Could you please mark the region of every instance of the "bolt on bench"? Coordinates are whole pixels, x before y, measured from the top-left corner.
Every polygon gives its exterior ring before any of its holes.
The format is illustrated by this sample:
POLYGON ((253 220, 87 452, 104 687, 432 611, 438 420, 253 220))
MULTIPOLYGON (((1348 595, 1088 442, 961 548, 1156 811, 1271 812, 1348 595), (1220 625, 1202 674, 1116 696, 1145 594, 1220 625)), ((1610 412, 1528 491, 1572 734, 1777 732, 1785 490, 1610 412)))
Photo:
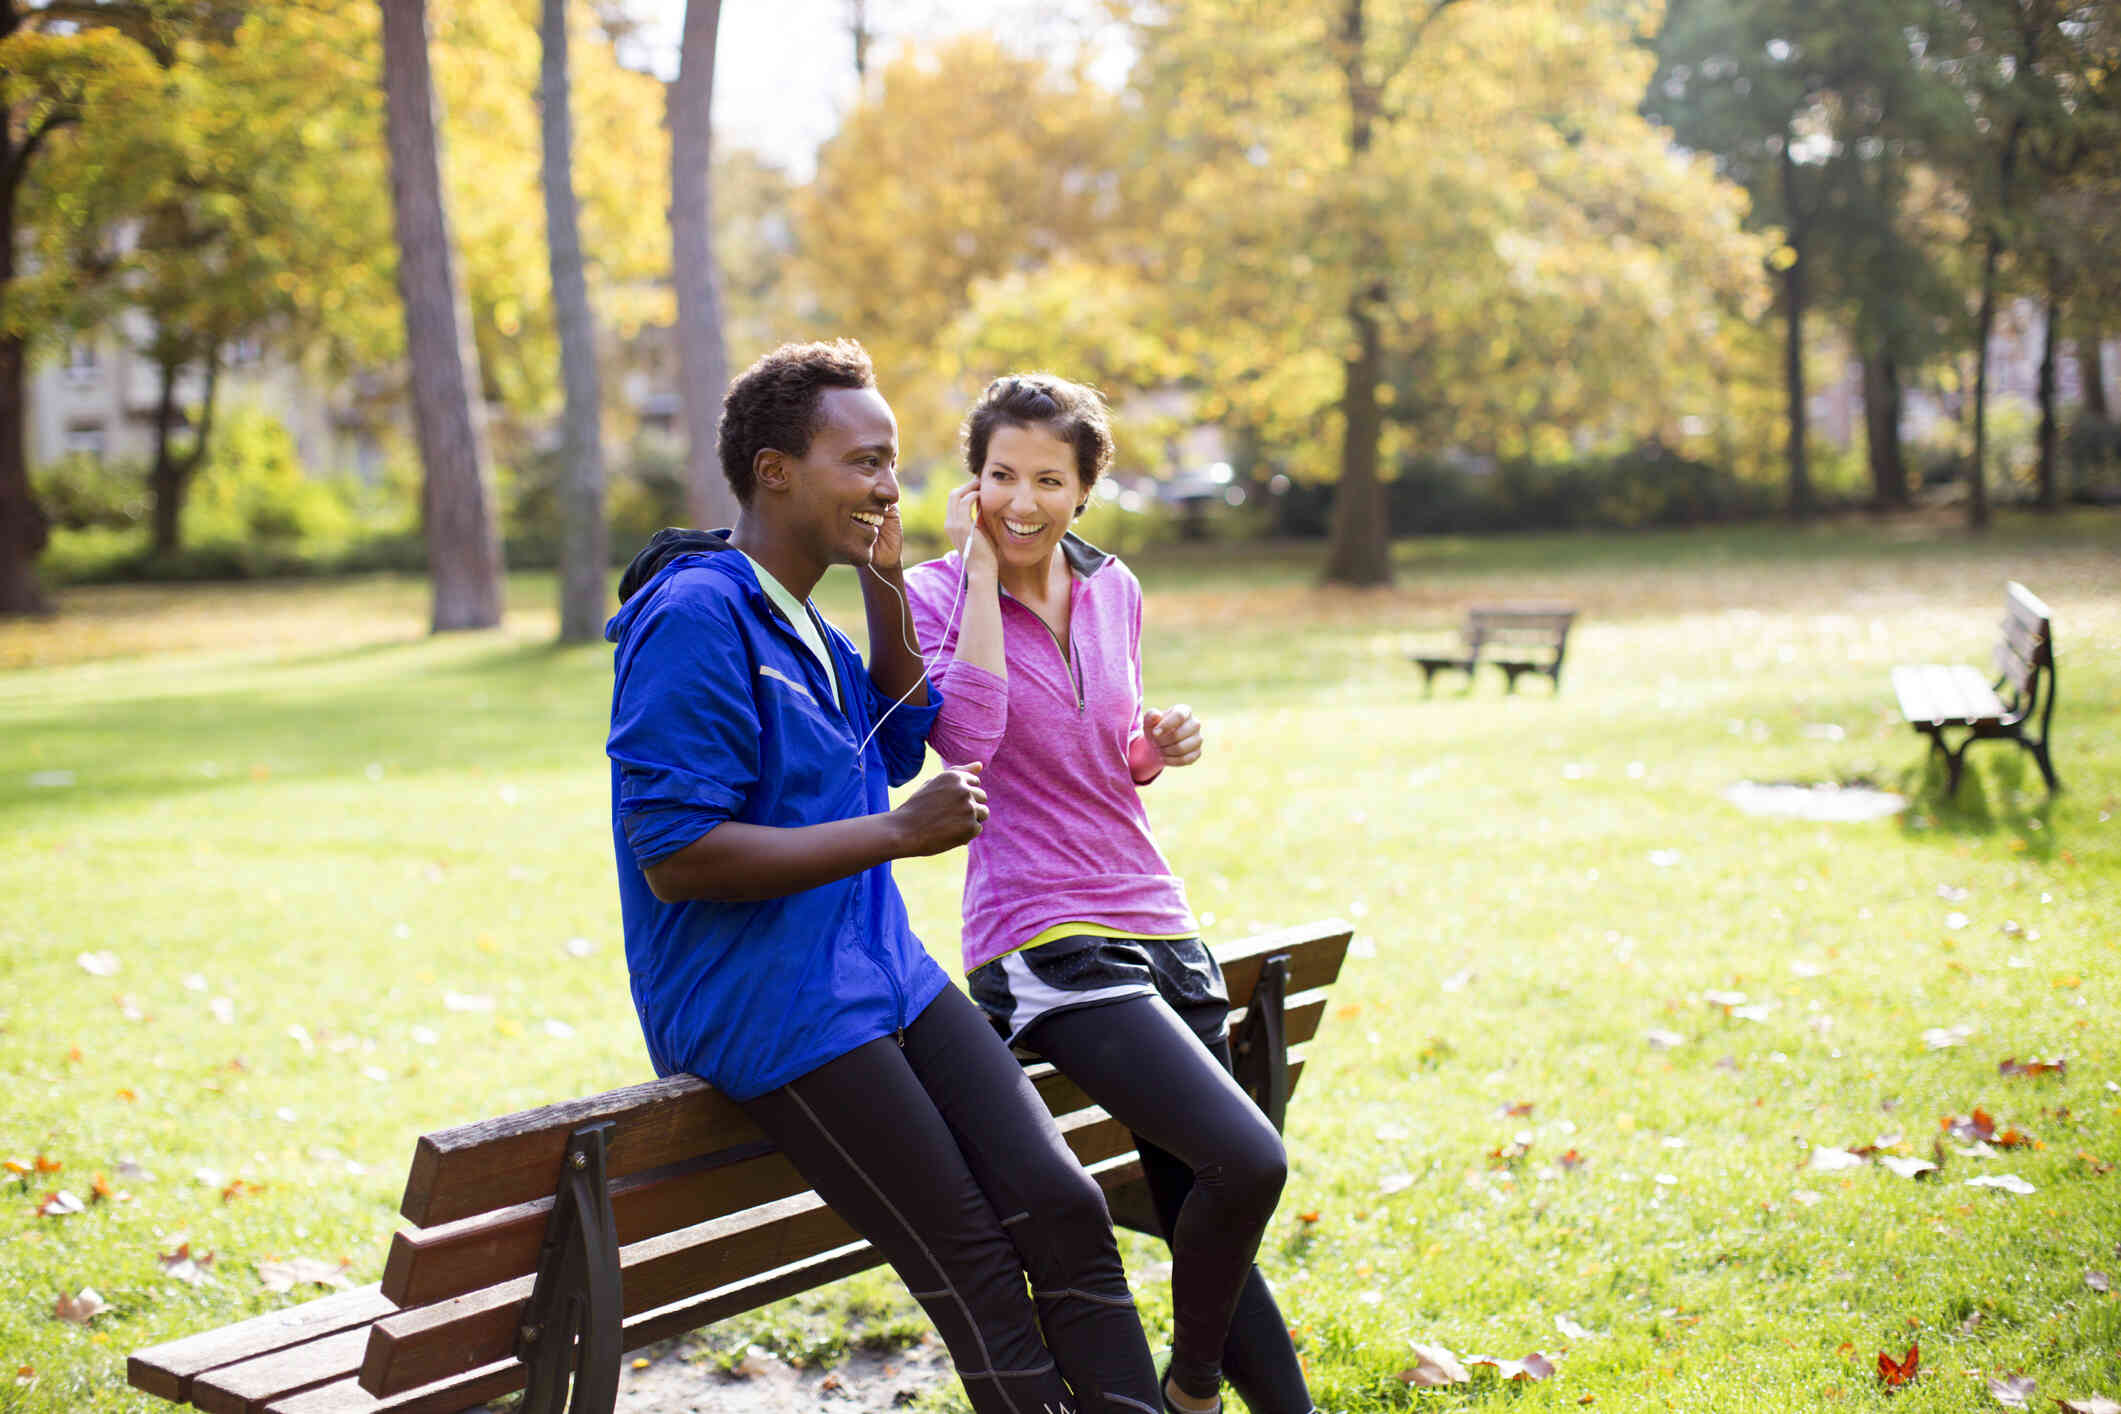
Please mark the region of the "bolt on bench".
MULTIPOLYGON (((414 1227, 394 1234, 383 1281, 131 1354, 128 1382, 151 1395, 221 1414, 452 1414, 526 1387, 524 1414, 610 1414, 623 1353, 881 1264, 882 1259, 823 1203, 735 1105, 696 1077, 681 1075, 427 1135, 418 1140, 401 1209, 414 1227)), ((1299 1049, 1315 1035, 1352 934, 1333 919, 1214 947, 1230 991, 1238 1078, 1279 1128, 1304 1061, 1299 1049)), ((1131 1135, 1049 1065, 1032 1062, 1026 1070, 1077 1156, 1104 1187, 1116 1221, 1160 1237, 1131 1135)))
POLYGON ((1514 692, 1520 677, 1529 672, 1548 676, 1556 693, 1568 636, 1577 611, 1569 605, 1525 603, 1469 607, 1461 632, 1462 650, 1454 654, 1430 655, 1412 654, 1409 659, 1423 670, 1425 691, 1431 690, 1437 673, 1457 670, 1467 674, 1469 688, 1477 666, 1484 660, 1500 669, 1507 676, 1507 691, 1514 692))
POLYGON ((1993 680, 1971 665, 1904 665, 1893 667, 1891 677, 1902 715, 1917 731, 1930 736, 1932 754, 1943 753, 1947 766, 1946 796, 1956 795, 1967 750, 1976 739, 2012 739, 2033 755, 2050 793, 2060 789, 2047 747, 2055 693, 2055 671, 2051 616, 2045 603, 2015 580, 2007 585, 2005 611, 1992 656, 1993 680), (1966 732, 1955 748, 1946 741, 1947 729, 1966 732))

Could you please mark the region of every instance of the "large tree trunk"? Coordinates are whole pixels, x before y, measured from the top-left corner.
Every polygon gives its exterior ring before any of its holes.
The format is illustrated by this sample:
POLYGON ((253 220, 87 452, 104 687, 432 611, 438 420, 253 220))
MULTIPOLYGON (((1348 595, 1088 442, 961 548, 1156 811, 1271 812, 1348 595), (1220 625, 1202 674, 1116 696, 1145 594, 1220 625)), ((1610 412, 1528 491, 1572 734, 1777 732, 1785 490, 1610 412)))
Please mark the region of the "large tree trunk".
POLYGON ((1377 395, 1383 363, 1378 323, 1365 301, 1382 293, 1374 290, 1360 293, 1350 302, 1349 319, 1356 341, 1355 355, 1344 362, 1344 439, 1325 574, 1327 582, 1363 586, 1385 585, 1391 581, 1389 516, 1378 468, 1382 421, 1377 395))
MULTIPOLYGON (((1382 280, 1374 276, 1351 293, 1346 314, 1356 349, 1344 360, 1343 443, 1324 578, 1330 583, 1377 587, 1391 582, 1391 531, 1379 468, 1382 420, 1377 391, 1383 375, 1383 354, 1377 312, 1388 295, 1382 280)), ((1341 61, 1350 110, 1349 165, 1351 173, 1362 171, 1370 152, 1379 111, 1380 79, 1367 60, 1365 0, 1345 0, 1340 22, 1341 61)), ((1381 268, 1383 243, 1372 230, 1361 233, 1362 267, 1373 272, 1381 268)))
POLYGON ((601 437, 601 393, 593 316, 587 292, 571 163, 571 127, 566 0, 542 0, 541 128, 549 262, 565 392, 562 428, 562 495, 560 640, 567 643, 599 639, 606 605, 610 555, 604 505, 605 474, 601 437))
POLYGON ((2058 329, 2061 311, 2059 299, 2051 290, 2046 308, 2041 361, 2038 374, 2037 394, 2040 416, 2038 431, 2038 504, 2042 510, 2057 510, 2061 504, 2061 482, 2059 460, 2059 430, 2057 396, 2058 329))
POLYGON ((1873 502, 1879 508, 1905 507, 1909 497, 1900 431, 1902 388, 1899 365, 1887 341, 1881 340, 1879 346, 1863 362, 1864 403, 1869 464, 1873 483, 1873 502))
MULTIPOLYGON (((18 333, 0 332, 0 618, 51 613, 53 607, 38 580, 35 565, 48 540, 48 521, 37 502, 29 479, 26 449, 26 389, 28 354, 26 342, 18 333)), ((18 151, 6 124, 0 124, 0 299, 7 294, 15 273, 15 202, 25 153, 18 151)))
POLYGON ((431 625, 435 632, 495 626, 502 613, 502 556, 469 318, 455 277, 451 231, 441 182, 437 104, 429 66, 425 0, 382 0, 384 80, 392 194, 399 254, 398 279, 404 313, 415 429, 424 471, 422 506, 433 595, 431 625))
POLYGON ((1973 411, 1973 450, 1969 476, 1968 525, 1973 530, 1985 530, 1991 521, 1985 472, 1987 433, 1986 415, 1989 362, 1989 344, 1994 322, 1996 298, 1996 273, 2002 245, 2001 238, 1992 232, 1985 243, 1976 330, 1976 366, 1973 411))
POLYGON ((721 404, 729 380, 720 301, 720 282, 711 239, 711 102, 721 0, 687 0, 679 72, 668 96, 668 120, 672 136, 671 225, 673 248, 673 278, 677 292, 681 395, 688 440, 686 484, 689 514, 696 527, 733 526, 738 506, 718 463, 717 435, 721 404))

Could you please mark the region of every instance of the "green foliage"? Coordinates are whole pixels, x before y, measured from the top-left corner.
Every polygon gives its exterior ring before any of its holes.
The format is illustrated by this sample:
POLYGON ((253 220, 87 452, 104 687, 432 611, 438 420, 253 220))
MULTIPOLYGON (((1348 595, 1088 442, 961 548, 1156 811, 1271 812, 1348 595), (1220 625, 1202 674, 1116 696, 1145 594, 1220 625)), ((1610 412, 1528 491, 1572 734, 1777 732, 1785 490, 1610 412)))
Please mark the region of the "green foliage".
POLYGON ((197 545, 258 546, 280 551, 307 544, 331 544, 344 540, 354 527, 347 494, 337 486, 304 474, 291 433, 274 417, 253 409, 234 409, 221 421, 206 462, 197 477, 187 511, 188 537, 197 545))

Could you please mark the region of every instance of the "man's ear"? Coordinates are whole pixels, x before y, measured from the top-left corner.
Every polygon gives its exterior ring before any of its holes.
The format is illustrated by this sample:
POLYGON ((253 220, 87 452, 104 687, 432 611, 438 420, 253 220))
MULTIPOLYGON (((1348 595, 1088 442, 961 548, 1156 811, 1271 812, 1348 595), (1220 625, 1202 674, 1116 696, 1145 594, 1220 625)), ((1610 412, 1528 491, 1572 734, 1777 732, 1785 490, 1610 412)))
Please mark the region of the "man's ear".
POLYGON ((790 475, 785 455, 776 449, 762 448, 755 454, 753 467, 755 484, 764 489, 775 491, 788 490, 790 475))

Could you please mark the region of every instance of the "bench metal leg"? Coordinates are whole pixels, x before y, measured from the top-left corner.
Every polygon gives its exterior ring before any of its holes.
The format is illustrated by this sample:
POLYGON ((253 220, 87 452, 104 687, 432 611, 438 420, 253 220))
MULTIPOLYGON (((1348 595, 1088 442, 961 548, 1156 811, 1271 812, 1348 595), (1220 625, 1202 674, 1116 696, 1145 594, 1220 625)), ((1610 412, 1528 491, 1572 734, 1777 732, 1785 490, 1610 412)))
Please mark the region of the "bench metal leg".
POLYGON ((611 1414, 615 1404, 622 1351, 622 1313, 618 1242, 606 1177, 606 1144, 615 1124, 607 1121, 578 1128, 569 1138, 565 1172, 548 1225, 536 1281, 519 1330, 516 1352, 528 1372, 523 1414, 559 1414, 564 1404, 571 1414, 611 1414))
POLYGON ((1236 1077, 1279 1132, 1284 1126, 1289 1086, 1284 1020, 1284 1008, 1290 964, 1289 954, 1275 954, 1265 959, 1251 1002, 1234 1035, 1232 1044, 1236 1077))

